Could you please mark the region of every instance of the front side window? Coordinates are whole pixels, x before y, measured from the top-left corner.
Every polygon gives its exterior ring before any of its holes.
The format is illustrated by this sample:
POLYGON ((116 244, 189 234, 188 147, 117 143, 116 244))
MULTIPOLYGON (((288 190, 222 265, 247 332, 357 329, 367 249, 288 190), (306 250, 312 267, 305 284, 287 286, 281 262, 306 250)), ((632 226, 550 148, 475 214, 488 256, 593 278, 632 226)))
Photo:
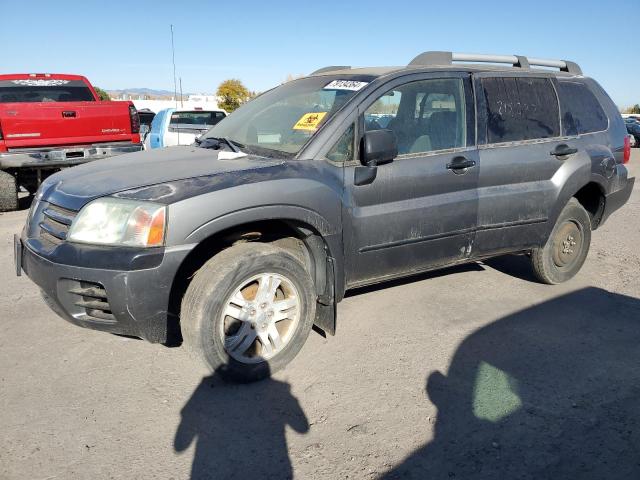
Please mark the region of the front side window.
POLYGON ((399 155, 420 153, 446 149, 466 147, 466 109, 463 80, 459 78, 449 78, 447 79, 432 79, 413 82, 398 87, 387 92, 368 108, 364 116, 365 130, 390 129, 396 134, 399 155))
POLYGON ((514 77, 492 77, 480 79, 486 102, 486 137, 488 143, 497 143, 557 137, 560 135, 559 113, 558 102, 551 80, 542 78, 514 77))
POLYGON ((223 120, 205 134, 203 139, 226 137, 243 148, 254 149, 268 155, 272 152, 280 156, 292 156, 298 153, 320 128, 360 90, 374 78, 354 75, 346 75, 341 77, 325 76, 309 77, 289 82, 259 96, 244 105, 223 120))
POLYGON ((603 110, 600 104, 592 92, 582 83, 567 81, 560 81, 558 84, 558 92, 560 99, 560 103, 563 127, 563 134, 571 136, 594 132, 602 131, 608 129, 608 119, 603 110))

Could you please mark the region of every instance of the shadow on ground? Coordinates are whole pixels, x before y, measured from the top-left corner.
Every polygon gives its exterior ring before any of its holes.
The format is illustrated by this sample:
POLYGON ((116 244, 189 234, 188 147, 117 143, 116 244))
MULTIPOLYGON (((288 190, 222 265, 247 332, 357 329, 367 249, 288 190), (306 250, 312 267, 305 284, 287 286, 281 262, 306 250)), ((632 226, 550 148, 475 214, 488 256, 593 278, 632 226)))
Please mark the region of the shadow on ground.
MULTIPOLYGON (((640 300, 593 288, 587 288, 541 304, 501 319, 479 330, 464 340, 455 353, 446 376, 439 372, 431 372, 427 379, 427 395, 438 409, 433 441, 416 451, 383 478, 458 479, 621 479, 640 478, 640 300)), ((425 418, 424 427, 427 431, 430 426, 425 418)))
POLYGON ((529 256, 525 254, 514 254, 510 255, 505 255, 484 260, 483 263, 488 266, 504 274, 523 280, 536 283, 539 283, 534 274, 531 264, 531 260, 529 256))
POLYGON ((299 433, 306 433, 309 428, 308 420, 297 400, 291 393, 289 384, 273 379, 246 385, 236 385, 225 383, 217 374, 203 379, 181 411, 181 422, 174 437, 174 447, 177 452, 183 451, 195 442, 195 452, 190 478, 194 480, 215 479, 292 479, 292 469, 285 436, 285 428, 289 426, 299 433))
POLYGON ((18 210, 27 210, 29 209, 33 199, 33 196, 28 194, 24 192, 20 192, 18 196, 18 210))

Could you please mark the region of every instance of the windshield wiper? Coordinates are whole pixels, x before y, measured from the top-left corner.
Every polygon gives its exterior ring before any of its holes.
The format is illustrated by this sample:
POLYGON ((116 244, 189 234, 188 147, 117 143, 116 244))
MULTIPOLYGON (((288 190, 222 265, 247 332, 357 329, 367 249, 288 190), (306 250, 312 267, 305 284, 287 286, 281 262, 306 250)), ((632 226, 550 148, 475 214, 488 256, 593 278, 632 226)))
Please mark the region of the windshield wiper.
POLYGON ((235 142, 231 140, 227 137, 209 137, 201 139, 200 138, 196 139, 196 144, 203 148, 211 148, 218 149, 222 143, 226 144, 233 152, 237 153, 241 153, 239 146, 240 147, 244 147, 244 145, 235 142))

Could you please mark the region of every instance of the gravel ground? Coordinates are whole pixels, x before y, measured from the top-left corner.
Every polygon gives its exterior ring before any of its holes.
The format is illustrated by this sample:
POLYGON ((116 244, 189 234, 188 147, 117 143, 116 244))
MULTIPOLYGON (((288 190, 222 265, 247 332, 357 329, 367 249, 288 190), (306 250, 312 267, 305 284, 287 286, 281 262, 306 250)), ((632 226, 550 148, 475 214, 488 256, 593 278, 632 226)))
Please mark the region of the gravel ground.
MULTIPOLYGON (((23 225, 27 211, 0 214, 0 264, 2 292, 0 314, 0 479, 11 479, 252 478, 586 478, 640 478, 640 252, 640 193, 637 186, 629 203, 594 234, 591 251, 581 274, 566 284, 548 287, 534 282, 524 256, 508 256, 351 293, 338 307, 339 335, 325 339, 313 333, 294 363, 270 380, 246 386, 226 385, 206 373, 181 350, 73 327, 54 315, 43 303, 33 282, 13 276, 12 235, 23 225)), ((631 173, 640 174, 640 150, 634 150, 631 173)))

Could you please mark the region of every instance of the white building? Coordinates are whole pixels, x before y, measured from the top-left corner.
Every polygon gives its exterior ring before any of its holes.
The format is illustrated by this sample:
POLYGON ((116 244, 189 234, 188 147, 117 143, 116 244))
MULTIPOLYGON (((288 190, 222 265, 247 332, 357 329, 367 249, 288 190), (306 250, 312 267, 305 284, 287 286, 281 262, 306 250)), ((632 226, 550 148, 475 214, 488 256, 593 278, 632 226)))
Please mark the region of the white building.
POLYGON ((204 94, 202 95, 190 95, 185 98, 176 100, 175 97, 159 100, 154 100, 142 99, 142 97, 135 98, 134 96, 125 96, 125 98, 118 98, 113 100, 131 100, 134 104, 137 110, 148 109, 155 113, 167 108, 171 108, 201 110, 221 110, 218 106, 217 96, 204 94))

